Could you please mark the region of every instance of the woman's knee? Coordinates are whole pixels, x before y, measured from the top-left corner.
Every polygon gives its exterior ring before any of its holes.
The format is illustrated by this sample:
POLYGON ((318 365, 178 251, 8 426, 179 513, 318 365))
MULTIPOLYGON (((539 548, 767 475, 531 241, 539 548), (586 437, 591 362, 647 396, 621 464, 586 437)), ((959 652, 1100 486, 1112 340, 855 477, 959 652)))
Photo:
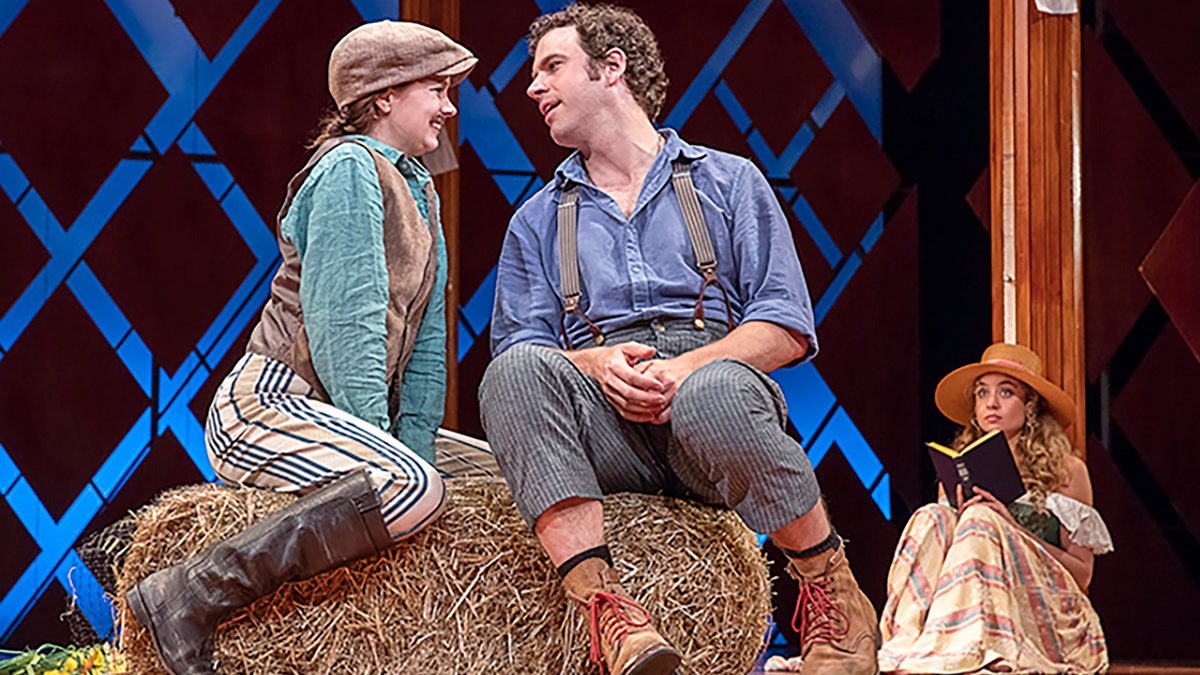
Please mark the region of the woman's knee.
POLYGON ((944 526, 948 524, 952 526, 957 517, 957 513, 953 508, 940 503, 930 503, 922 506, 913 513, 912 518, 921 520, 944 526))
POLYGON ((1008 523, 1004 517, 989 505, 976 503, 966 507, 959 517, 958 528, 960 532, 966 530, 976 531, 983 530, 998 535, 1003 532, 1008 523))
POLYGON ((939 539, 947 540, 955 529, 957 514, 954 509, 939 503, 930 503, 922 506, 913 512, 906 527, 904 536, 910 536, 922 538, 928 534, 937 534, 939 539))
POLYGON ((433 466, 414 456, 411 461, 390 470, 368 469, 368 475, 380 499, 382 516, 393 539, 399 539, 412 535, 434 521, 444 509, 446 487, 440 474, 433 466))

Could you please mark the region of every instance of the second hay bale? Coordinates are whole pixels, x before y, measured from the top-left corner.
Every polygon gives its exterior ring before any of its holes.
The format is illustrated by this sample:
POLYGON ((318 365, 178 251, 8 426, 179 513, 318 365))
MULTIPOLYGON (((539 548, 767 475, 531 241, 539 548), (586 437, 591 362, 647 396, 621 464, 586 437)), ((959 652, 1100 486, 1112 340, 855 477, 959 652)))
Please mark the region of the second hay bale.
MULTIPOLYGON (((486 479, 449 480, 447 511, 436 523, 377 558, 359 562, 303 582, 289 584, 222 625, 215 643, 221 673, 520 673, 524 674, 597 673, 587 659, 588 641, 584 613, 569 609, 554 569, 520 517, 503 481, 486 479)), ((707 675, 744 674, 751 668, 762 643, 769 611, 769 583, 765 565, 752 535, 733 512, 662 497, 626 494, 605 498, 605 519, 618 571, 631 594, 650 609, 659 628, 685 654, 684 672, 707 675)), ((292 497, 259 490, 236 490, 208 485, 175 489, 136 515, 138 525, 120 582, 124 590, 156 570, 181 561, 290 502, 292 497)), ((130 621, 122 642, 132 673, 163 673, 145 631, 130 621)), ((125 615, 122 595, 117 607, 125 615)))

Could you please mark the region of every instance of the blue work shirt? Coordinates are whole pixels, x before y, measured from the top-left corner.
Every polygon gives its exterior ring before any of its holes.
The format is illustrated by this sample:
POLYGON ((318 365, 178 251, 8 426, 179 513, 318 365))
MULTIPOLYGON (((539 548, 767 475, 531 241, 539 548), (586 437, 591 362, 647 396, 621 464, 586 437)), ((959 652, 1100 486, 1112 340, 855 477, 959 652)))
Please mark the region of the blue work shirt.
MULTIPOLYGON (((386 352, 386 314, 388 303, 388 278, 383 239, 383 200, 375 161, 368 151, 353 143, 343 143, 320 159, 296 194, 281 227, 281 234, 295 245, 301 258, 300 297, 314 368, 335 406, 389 432, 432 464, 435 432, 443 419, 446 387, 446 331, 445 318, 446 250, 440 227, 433 233, 437 242, 437 268, 431 296, 417 331, 412 356, 404 371, 398 419, 389 419, 386 352)), ((436 200, 431 205, 425 191, 432 177, 420 163, 406 157, 398 150, 369 136, 353 135, 354 139, 368 145, 396 165, 408 184, 422 217, 428 225, 430 210, 440 208, 436 200)))
MULTIPOLYGON (((703 279, 698 269, 683 216, 671 182, 672 162, 678 158, 688 161, 716 256, 718 278, 729 292, 735 324, 760 320, 798 331, 811 341, 803 360, 811 359, 818 351, 811 301, 787 221, 773 191, 762 174, 748 159, 684 142, 673 130, 662 130, 666 142, 648 173, 631 216, 627 219, 612 197, 589 183, 580 153, 572 153, 556 170, 555 179, 523 204, 512 218, 501 252, 491 330, 491 346, 494 357, 520 342, 566 349, 558 321, 564 305, 558 262, 557 207, 563 185, 578 184, 578 249, 582 294, 579 305, 604 333, 655 319, 691 318, 703 279)), ((726 311, 720 290, 710 284, 704 302, 706 321, 725 322, 726 311)), ((579 345, 592 337, 581 318, 568 315, 567 326, 572 343, 579 345)))

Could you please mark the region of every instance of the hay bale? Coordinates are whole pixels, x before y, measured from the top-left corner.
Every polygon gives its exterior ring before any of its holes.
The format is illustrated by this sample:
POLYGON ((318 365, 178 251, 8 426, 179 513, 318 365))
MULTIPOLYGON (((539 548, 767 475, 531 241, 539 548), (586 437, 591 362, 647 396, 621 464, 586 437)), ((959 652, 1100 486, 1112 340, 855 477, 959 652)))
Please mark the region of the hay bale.
MULTIPOLYGON (((216 653, 220 673, 463 673, 565 674, 598 672, 587 658, 586 614, 568 605, 552 565, 520 517, 502 480, 473 478, 448 480, 448 510, 433 525, 382 555, 283 588, 222 624, 217 636, 216 653)), ((734 513, 665 497, 625 494, 605 498, 605 518, 617 567, 628 590, 652 611, 658 628, 685 654, 684 673, 703 675, 748 673, 762 644, 770 609, 768 571, 752 534, 734 513)), ((175 564, 290 502, 293 497, 260 490, 238 490, 206 485, 174 489, 135 515, 138 525, 121 578, 120 616, 127 617, 123 591, 161 567, 175 564)), ((131 673, 163 673, 146 631, 129 619, 122 640, 131 673)))

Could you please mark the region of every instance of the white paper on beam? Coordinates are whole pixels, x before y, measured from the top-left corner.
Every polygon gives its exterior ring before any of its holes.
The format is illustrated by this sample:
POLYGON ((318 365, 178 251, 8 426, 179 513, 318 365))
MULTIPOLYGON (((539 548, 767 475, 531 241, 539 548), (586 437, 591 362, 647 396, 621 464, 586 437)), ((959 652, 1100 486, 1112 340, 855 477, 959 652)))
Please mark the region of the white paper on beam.
POLYGON ((1060 15, 1064 15, 1075 14, 1079 12, 1078 0, 1036 0, 1036 5, 1038 9, 1044 13, 1060 15))

